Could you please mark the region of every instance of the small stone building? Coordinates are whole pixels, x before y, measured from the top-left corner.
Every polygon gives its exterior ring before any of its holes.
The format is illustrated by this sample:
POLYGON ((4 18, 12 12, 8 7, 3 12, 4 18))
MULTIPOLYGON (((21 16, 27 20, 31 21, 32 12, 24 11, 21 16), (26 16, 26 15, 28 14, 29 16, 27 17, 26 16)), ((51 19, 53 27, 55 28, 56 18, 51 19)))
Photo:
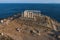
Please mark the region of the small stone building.
POLYGON ((25 10, 23 14, 22 15, 23 17, 28 18, 35 18, 36 16, 40 16, 41 15, 41 11, 33 10, 25 10))

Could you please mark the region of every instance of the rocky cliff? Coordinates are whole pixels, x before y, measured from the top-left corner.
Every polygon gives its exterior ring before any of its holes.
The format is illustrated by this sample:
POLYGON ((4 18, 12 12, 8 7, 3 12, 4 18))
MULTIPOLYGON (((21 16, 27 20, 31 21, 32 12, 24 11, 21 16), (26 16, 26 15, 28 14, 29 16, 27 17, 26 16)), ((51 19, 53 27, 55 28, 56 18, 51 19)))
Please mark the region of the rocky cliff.
MULTIPOLYGON (((1 34, 1 36, 5 36, 5 35, 8 35, 10 38, 13 38, 11 40, 59 40, 60 38, 59 38, 60 33, 59 32, 60 30, 59 31, 60 23, 58 23, 58 22, 50 18, 50 17, 44 15, 41 15, 41 16, 36 16, 36 18, 35 19, 32 19, 32 18, 25 18, 20 16, 20 15, 16 15, 12 17, 10 17, 6 19, 2 19, 2 20, 0 20, 0 34, 1 34)), ((0 37, 1 38, 1 40, 3 39, 5 40, 4 38, 0 37)), ((10 40, 10 39, 6 39, 6 40, 10 40)), ((7 37, 7 38, 9 38, 7 37)), ((5 37, 6 38, 6 37, 5 37)))

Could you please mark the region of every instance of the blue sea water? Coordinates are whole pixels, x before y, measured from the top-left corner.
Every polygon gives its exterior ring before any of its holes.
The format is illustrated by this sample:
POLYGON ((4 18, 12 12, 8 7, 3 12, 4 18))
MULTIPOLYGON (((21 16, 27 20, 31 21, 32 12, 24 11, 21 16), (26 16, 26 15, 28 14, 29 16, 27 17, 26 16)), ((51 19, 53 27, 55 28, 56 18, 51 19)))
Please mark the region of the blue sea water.
POLYGON ((60 22, 60 4, 40 4, 36 3, 38 4, 34 3, 35 4, 29 3, 0 3, 0 18, 5 18, 9 16, 11 16, 19 12, 23 12, 25 10, 39 10, 43 13, 42 14, 50 16, 50 17, 55 19, 56 20, 60 22))

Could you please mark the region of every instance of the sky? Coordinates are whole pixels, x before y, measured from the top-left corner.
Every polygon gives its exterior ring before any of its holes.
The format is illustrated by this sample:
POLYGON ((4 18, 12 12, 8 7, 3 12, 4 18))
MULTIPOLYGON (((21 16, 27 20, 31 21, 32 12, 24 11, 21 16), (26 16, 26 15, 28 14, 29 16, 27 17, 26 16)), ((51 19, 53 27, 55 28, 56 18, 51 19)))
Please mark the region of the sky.
POLYGON ((0 3, 60 3, 60 0, 0 0, 0 3))

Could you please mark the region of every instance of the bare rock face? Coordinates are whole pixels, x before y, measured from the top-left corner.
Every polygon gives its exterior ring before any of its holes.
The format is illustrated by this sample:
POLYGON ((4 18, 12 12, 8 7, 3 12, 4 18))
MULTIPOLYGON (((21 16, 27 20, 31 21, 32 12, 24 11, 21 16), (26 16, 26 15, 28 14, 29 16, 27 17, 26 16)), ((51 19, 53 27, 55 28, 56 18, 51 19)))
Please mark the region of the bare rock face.
MULTIPOLYGON (((58 31, 57 27, 59 27, 59 23, 53 20, 49 17, 44 15, 40 15, 42 16, 36 16, 36 18, 35 19, 29 18, 25 18, 16 16, 18 17, 17 19, 15 15, 14 20, 10 20, 10 18, 6 19, 5 18, 5 22, 3 19, 3 23, 0 23, 0 33, 2 33, 8 35, 9 37, 8 37, 9 39, 7 39, 6 37, 0 36, 0 38, 4 38, 3 39, 4 40, 9 40, 11 39, 9 38, 10 36, 12 39, 11 40, 13 39, 16 40, 57 40, 58 39, 57 36, 59 36, 55 34, 59 32, 58 31), (54 34, 53 35, 53 36, 50 35, 54 34), (4 39, 5 37, 6 39, 4 39), (15 18, 16 18, 16 19, 15 20, 15 18), (53 32, 53 30, 54 30, 54 31, 53 32)), ((1 40, 2 40, 2 39, 1 39, 1 40)))

